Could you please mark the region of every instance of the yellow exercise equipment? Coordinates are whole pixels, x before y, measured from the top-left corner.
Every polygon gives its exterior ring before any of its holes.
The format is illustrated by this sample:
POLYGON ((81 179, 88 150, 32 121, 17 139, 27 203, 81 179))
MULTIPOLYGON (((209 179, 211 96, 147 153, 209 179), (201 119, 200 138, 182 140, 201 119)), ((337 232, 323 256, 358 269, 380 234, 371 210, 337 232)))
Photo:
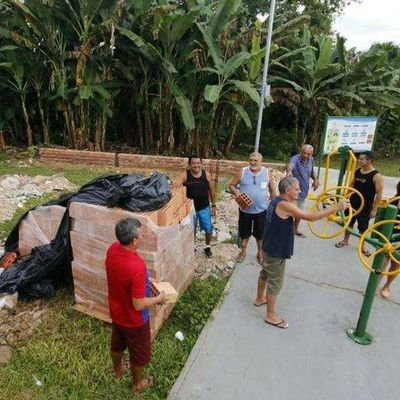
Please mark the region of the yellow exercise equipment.
MULTIPOLYGON (((321 226, 321 222, 315 221, 308 221, 309 228, 314 235, 322 239, 328 239, 336 237, 343 233, 347 229, 354 214, 352 209, 350 206, 347 213, 341 211, 328 215, 321 226), (336 229, 328 233, 329 228, 331 231, 333 226, 336 229)), ((310 211, 319 211, 327 207, 338 204, 339 200, 347 200, 346 197, 336 193, 330 193, 331 189, 317 196, 315 203, 311 208, 310 211)))
POLYGON ((380 231, 385 225, 394 224, 394 229, 400 229, 400 221, 396 220, 384 220, 374 224, 365 231, 361 236, 358 245, 358 255, 363 265, 369 272, 376 273, 387 276, 390 275, 396 275, 400 273, 400 258, 396 257, 395 253, 400 251, 400 242, 393 243, 384 235, 380 231), (399 265, 399 268, 393 271, 376 271, 371 264, 376 256, 382 253, 399 265), (372 235, 379 238, 379 245, 377 241, 375 249, 369 256, 363 254, 362 250, 366 242, 371 244, 371 240, 370 238, 372 235))

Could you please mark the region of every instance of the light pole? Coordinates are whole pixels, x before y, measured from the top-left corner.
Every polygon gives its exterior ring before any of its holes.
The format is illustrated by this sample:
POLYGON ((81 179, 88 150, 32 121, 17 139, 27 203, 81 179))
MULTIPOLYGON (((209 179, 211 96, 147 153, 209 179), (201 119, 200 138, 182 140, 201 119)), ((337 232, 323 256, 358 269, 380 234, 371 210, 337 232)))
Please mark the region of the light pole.
POLYGON ((259 148, 260 137, 262 122, 264 105, 266 93, 267 85, 267 78, 270 52, 272 31, 275 11, 275 0, 271 0, 270 8, 268 29, 266 39, 266 45, 264 65, 262 81, 260 101, 259 104, 259 108, 257 126, 255 144, 255 152, 258 152, 259 148))

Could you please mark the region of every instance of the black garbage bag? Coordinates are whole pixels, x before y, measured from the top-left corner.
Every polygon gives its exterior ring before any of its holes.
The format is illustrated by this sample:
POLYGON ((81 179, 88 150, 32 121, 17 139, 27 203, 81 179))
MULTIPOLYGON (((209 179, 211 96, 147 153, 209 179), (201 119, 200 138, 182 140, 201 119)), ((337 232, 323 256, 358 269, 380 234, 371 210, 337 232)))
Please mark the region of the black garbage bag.
POLYGON ((48 244, 35 247, 29 257, 25 257, 8 268, 0 275, 0 292, 13 293, 29 287, 33 284, 39 282, 44 279, 52 279, 55 283, 71 279, 71 270, 70 266, 71 258, 71 252, 69 234, 69 214, 66 212, 61 222, 57 233, 55 239, 48 244))
POLYGON ((136 174, 129 175, 125 174, 119 174, 117 175, 108 175, 97 178, 82 186, 77 193, 73 195, 70 201, 91 204, 95 205, 112 206, 118 203, 118 199, 122 196, 121 182, 128 176, 130 176, 133 184, 139 180, 144 176, 136 174))
POLYGON ((25 299, 29 299, 50 298, 55 296, 56 292, 53 280, 49 279, 43 279, 43 280, 31 284, 31 285, 24 287, 19 290, 19 298, 25 299))
MULTIPOLYGON (((98 178, 81 187, 78 193, 63 195, 58 199, 49 202, 43 205, 58 205, 66 207, 66 211, 58 229, 55 239, 48 244, 34 248, 30 256, 20 260, 5 270, 0 276, 0 292, 13 293, 18 290, 25 298, 48 297, 52 292, 51 287, 56 288, 63 282, 72 280, 71 266, 72 256, 69 233, 69 215, 68 206, 70 202, 80 202, 111 207, 116 206, 133 211, 152 211, 162 207, 171 199, 171 192, 167 176, 157 172, 146 178, 139 174, 127 174, 109 175, 98 178)), ((5 252, 18 251, 19 233, 19 225, 28 213, 25 213, 16 224, 7 239, 5 245, 5 252)))
POLYGON ((167 176, 163 174, 156 172, 149 177, 141 179, 133 183, 129 177, 126 177, 121 180, 121 185, 122 195, 117 204, 122 208, 123 208, 133 211, 154 211, 164 206, 171 198, 171 191, 167 176))

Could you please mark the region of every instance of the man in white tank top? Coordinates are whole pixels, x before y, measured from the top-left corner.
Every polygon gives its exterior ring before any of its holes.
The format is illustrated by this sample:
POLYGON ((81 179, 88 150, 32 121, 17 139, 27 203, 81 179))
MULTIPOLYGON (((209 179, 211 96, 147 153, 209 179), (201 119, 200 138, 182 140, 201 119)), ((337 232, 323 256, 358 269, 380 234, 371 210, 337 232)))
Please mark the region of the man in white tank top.
POLYGON ((262 166, 262 154, 255 152, 250 155, 249 166, 239 170, 232 180, 229 187, 237 200, 241 192, 246 193, 251 199, 253 203, 248 208, 239 208, 239 236, 241 240, 241 250, 236 260, 239 263, 243 262, 246 256, 248 241, 251 236, 255 237, 257 244, 257 261, 262 265, 262 239, 265 216, 265 211, 268 206, 268 193, 271 200, 276 196, 276 191, 273 182, 269 177, 269 173, 268 169, 262 166))

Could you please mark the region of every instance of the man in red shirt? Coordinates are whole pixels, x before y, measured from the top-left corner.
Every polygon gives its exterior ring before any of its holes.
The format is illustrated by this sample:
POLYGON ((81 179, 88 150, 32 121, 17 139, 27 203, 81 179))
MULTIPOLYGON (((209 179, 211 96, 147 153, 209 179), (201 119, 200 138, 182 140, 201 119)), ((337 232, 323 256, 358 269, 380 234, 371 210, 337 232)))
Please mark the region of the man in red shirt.
POLYGON ((128 348, 130 359, 130 367, 133 378, 133 392, 137 394, 154 383, 153 377, 143 378, 143 369, 151 360, 151 346, 149 316, 148 308, 154 305, 165 303, 165 295, 163 291, 156 297, 150 297, 150 286, 149 275, 144 262, 136 252, 140 239, 140 232, 141 222, 134 218, 128 218, 119 221, 114 229, 118 242, 113 243, 107 251, 106 262, 106 268, 108 287, 108 298, 110 315, 112 323, 111 354, 115 376, 121 378, 125 369, 122 363, 123 352, 128 348))

